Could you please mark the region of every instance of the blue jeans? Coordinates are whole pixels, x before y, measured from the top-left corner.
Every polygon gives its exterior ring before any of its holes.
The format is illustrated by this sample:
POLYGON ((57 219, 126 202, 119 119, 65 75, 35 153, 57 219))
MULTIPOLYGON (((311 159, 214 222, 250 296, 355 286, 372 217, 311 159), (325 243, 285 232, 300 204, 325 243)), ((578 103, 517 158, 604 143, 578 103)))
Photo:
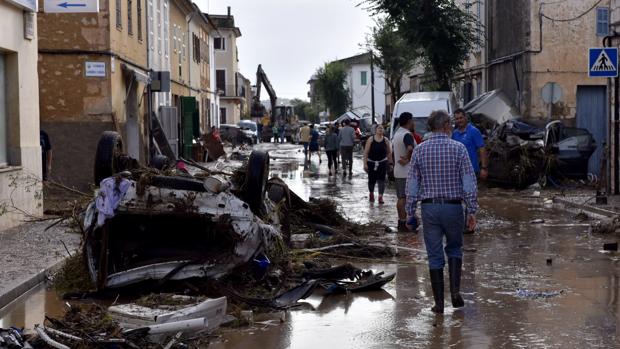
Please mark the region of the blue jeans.
POLYGON ((443 269, 445 264, 443 240, 444 234, 446 237, 445 254, 450 258, 462 258, 463 233, 464 229, 464 214, 462 205, 456 204, 422 204, 421 208, 423 227, 424 239, 427 251, 429 264, 429 269, 443 269))

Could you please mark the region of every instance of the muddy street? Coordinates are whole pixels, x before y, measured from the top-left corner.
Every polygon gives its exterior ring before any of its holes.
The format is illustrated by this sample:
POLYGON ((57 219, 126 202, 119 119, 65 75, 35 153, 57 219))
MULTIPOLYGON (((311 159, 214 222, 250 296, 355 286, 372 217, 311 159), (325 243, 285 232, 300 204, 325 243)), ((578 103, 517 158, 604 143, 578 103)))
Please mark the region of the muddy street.
MULTIPOLYGON (((424 247, 421 235, 386 233, 384 240, 422 252, 403 251, 394 259, 372 260, 350 259, 352 263, 361 268, 396 274, 396 279, 379 291, 358 294, 325 296, 318 291, 304 301, 307 305, 290 311, 256 318, 251 326, 239 328, 221 328, 208 348, 219 349, 250 348, 315 348, 319 347, 364 348, 619 348, 618 269, 619 254, 601 251, 606 237, 591 234, 590 224, 577 222, 571 213, 544 203, 544 190, 541 198, 530 198, 527 191, 520 192, 484 187, 480 192, 480 222, 477 234, 465 236, 462 290, 466 305, 458 311, 447 305, 443 317, 430 312, 432 300, 424 247)), ((281 177, 292 190, 305 199, 312 197, 331 197, 339 203, 344 214, 351 219, 360 222, 382 222, 393 227, 396 223, 394 187, 388 185, 383 205, 369 203, 367 198, 366 177, 362 169, 360 153, 356 155, 352 179, 327 175, 327 162, 324 156, 321 165, 315 157, 310 164, 303 164, 303 155, 297 145, 266 145, 255 147, 271 151, 271 175, 281 177)), ((41 286, 0 311, 0 328, 14 326, 31 328, 44 320, 44 315, 59 316, 66 305, 54 292, 41 286)))

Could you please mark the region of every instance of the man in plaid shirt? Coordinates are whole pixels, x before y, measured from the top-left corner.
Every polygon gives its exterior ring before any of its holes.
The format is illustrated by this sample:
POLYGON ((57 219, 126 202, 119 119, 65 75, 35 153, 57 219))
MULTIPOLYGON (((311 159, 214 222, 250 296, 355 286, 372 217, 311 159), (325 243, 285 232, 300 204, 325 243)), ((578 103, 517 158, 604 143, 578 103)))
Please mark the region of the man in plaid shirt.
POLYGON ((448 113, 444 111, 434 111, 428 121, 433 136, 415 148, 411 160, 407 181, 407 205, 408 225, 414 225, 417 202, 421 200, 421 212, 424 234, 424 239, 428 256, 431 282, 435 304, 432 310, 437 313, 444 313, 444 289, 443 270, 445 263, 443 248, 443 236, 446 236, 445 252, 448 258, 451 297, 453 308, 464 307, 464 302, 460 294, 460 283, 462 263, 463 226, 464 222, 462 202, 466 203, 468 229, 474 230, 476 223, 476 212, 478 208, 476 177, 466 149, 464 145, 451 139, 452 127, 448 113))

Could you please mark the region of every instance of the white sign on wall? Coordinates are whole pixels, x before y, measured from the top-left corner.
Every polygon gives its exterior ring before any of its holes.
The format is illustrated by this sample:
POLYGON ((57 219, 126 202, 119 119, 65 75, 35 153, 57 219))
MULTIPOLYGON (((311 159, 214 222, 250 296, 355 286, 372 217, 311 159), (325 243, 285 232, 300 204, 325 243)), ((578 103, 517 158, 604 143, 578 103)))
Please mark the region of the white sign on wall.
POLYGON ((85 62, 85 76, 88 77, 106 77, 106 69, 105 62, 96 62, 89 61, 85 62))
POLYGON ((44 0, 44 12, 49 13, 95 13, 99 12, 99 0, 44 0))

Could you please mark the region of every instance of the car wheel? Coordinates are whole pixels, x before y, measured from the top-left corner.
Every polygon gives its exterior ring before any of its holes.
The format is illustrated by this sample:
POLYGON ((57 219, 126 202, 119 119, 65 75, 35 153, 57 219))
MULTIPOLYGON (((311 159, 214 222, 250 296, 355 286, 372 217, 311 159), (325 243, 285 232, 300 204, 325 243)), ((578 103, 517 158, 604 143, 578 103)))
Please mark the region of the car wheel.
POLYGON ((248 162, 248 166, 244 188, 246 201, 250 206, 254 213, 260 213, 265 196, 266 184, 268 179, 269 169, 269 153, 262 151, 253 151, 250 156, 248 162))
POLYGON ((95 185, 98 186, 102 180, 111 176, 119 172, 119 159, 122 153, 123 147, 122 138, 117 132, 111 131, 105 131, 101 136, 98 143, 95 156, 94 173, 94 177, 95 185))

